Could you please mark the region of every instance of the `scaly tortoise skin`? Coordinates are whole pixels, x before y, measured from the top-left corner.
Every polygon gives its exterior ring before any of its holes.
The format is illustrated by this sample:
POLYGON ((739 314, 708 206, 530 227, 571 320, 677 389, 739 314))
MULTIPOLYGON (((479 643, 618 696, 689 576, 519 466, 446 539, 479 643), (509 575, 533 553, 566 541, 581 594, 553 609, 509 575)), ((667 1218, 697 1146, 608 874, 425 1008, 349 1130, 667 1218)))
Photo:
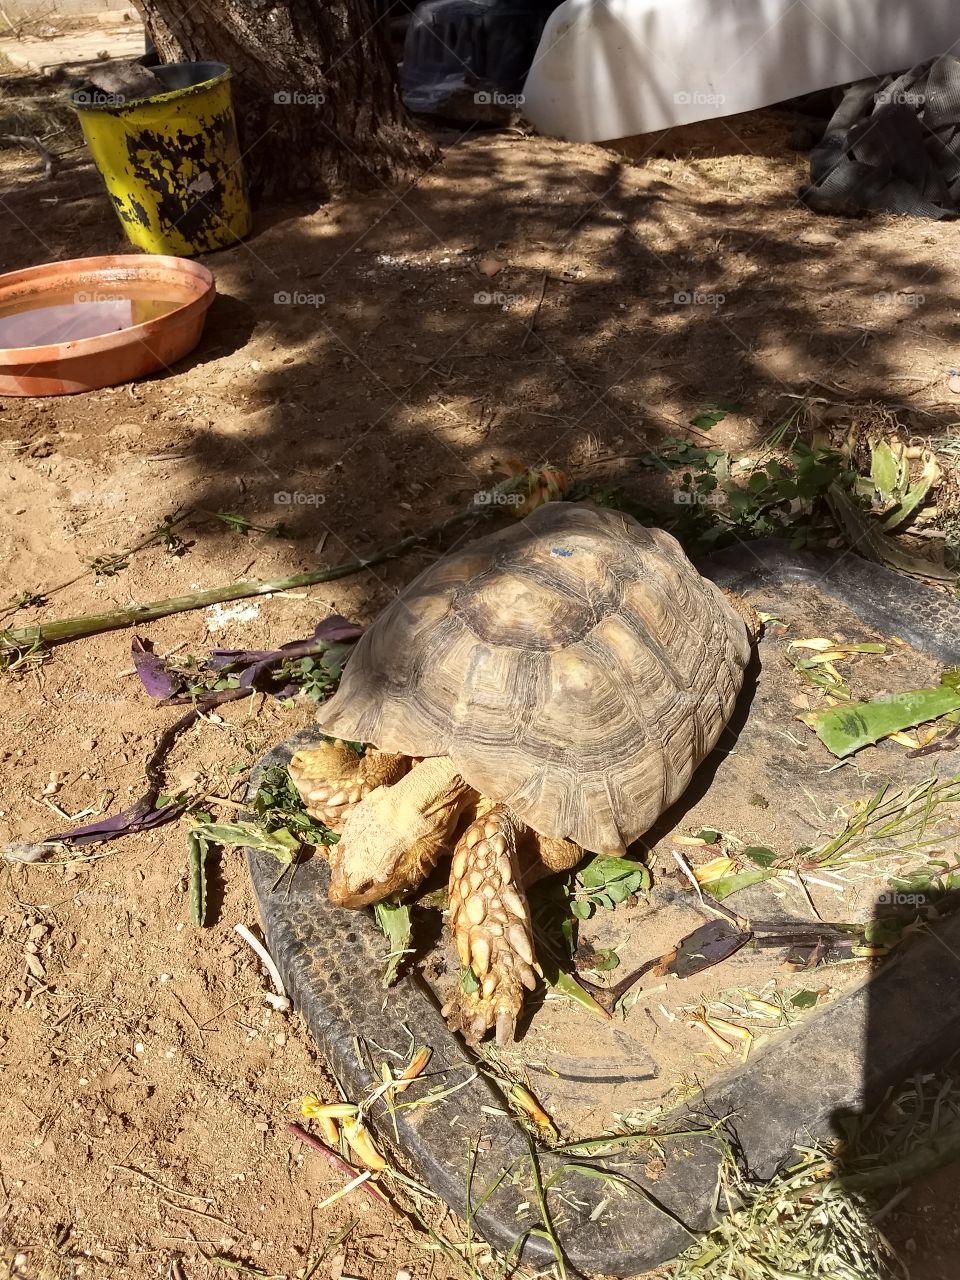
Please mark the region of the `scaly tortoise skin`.
POLYGON ((694 770, 717 742, 741 688, 756 624, 754 612, 700 576, 670 534, 644 527, 622 512, 551 502, 516 524, 454 551, 427 568, 378 616, 351 654, 338 692, 319 712, 320 727, 338 740, 294 755, 289 771, 309 810, 342 833, 331 853, 331 899, 355 908, 416 887, 441 855, 452 853, 450 923, 461 960, 479 979, 476 992, 454 991, 444 1011, 473 1044, 493 1025, 501 1042, 513 1035, 525 988, 535 987, 536 971, 525 888, 538 875, 574 866, 585 850, 621 855, 686 788, 694 770), (362 760, 339 739, 371 744, 362 760))

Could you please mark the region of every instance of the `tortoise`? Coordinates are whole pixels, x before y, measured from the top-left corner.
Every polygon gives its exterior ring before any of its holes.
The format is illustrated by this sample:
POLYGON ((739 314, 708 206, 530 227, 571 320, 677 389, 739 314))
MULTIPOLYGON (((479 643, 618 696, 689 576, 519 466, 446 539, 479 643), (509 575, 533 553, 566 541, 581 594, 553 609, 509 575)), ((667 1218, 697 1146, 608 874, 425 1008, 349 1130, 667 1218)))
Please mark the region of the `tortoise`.
POLYGON ((758 622, 752 608, 700 576, 673 537, 612 509, 560 502, 546 504, 515 524, 453 551, 429 566, 378 615, 349 657, 338 692, 319 710, 319 727, 333 739, 294 754, 288 770, 309 812, 341 834, 330 852, 330 899, 352 909, 415 889, 443 854, 452 853, 449 923, 461 962, 475 973, 475 990, 457 988, 442 1011, 472 1045, 493 1027, 501 1044, 513 1038, 525 989, 535 989, 536 969, 526 888, 537 876, 571 868, 588 852, 620 856, 686 788, 694 770, 716 744, 740 692, 758 622), (361 757, 349 743, 368 744, 361 757))

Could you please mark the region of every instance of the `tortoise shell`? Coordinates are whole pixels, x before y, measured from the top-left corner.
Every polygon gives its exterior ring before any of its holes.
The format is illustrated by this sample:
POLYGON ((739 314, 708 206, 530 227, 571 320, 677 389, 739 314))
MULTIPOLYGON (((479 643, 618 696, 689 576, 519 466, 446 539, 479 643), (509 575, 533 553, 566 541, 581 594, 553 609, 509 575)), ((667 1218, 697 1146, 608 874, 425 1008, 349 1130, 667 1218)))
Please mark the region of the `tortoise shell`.
POLYGON ((589 851, 619 854, 686 789, 695 768, 715 745, 734 707, 751 649, 744 623, 715 585, 700 576, 673 537, 619 512, 566 503, 548 503, 521 521, 448 554, 422 572, 372 623, 349 658, 338 693, 319 712, 324 732, 412 756, 450 756, 462 777, 481 794, 509 805, 519 818, 545 836, 571 839, 589 851))

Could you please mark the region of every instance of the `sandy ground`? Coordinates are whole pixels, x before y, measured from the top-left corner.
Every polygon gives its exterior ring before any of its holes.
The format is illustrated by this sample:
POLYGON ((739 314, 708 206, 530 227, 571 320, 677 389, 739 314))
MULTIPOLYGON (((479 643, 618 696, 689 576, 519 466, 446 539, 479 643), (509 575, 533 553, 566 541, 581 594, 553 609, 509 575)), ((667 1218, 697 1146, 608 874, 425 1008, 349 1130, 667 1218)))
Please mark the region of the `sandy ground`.
MULTIPOLYGON (((860 223, 813 217, 796 203, 807 160, 784 145, 792 120, 770 111, 688 134, 604 149, 499 133, 462 139, 414 189, 260 212, 248 242, 207 258, 220 291, 197 352, 160 377, 76 398, 0 401, 0 596, 70 584, 3 625, 104 610, 253 576, 274 577, 362 556, 449 515, 510 459, 560 464, 589 481, 633 484, 653 502, 671 498, 634 458, 685 430, 691 415, 718 399, 744 405, 714 432, 721 443, 746 449, 787 416, 799 395, 905 405, 923 431, 945 433, 958 416, 947 382, 957 358, 958 227, 882 218, 860 223), (91 559, 138 544, 168 512, 189 507, 182 557, 149 547, 111 578, 87 573, 91 559), (232 532, 214 512, 239 513, 264 530, 282 519, 296 537, 232 532)), ((397 1217, 357 1197, 317 1209, 343 1182, 285 1134, 303 1092, 335 1093, 298 1019, 266 1007, 261 969, 231 930, 257 921, 240 858, 223 858, 213 925, 200 932, 189 925, 183 830, 173 827, 45 865, 6 864, 0 872, 0 1088, 0 1231, 10 1277, 228 1276, 209 1259, 216 1252, 278 1277, 296 1277, 327 1251, 315 1275, 392 1280, 401 1272, 444 1280, 458 1265, 397 1217)), ((0 841, 36 839, 111 793, 114 807, 140 792, 143 760, 177 712, 152 705, 130 675, 130 634, 116 633, 77 642, 0 681, 0 841)), ((53 181, 36 176, 31 156, 2 152, 0 270, 126 248, 96 174, 77 151, 53 181)), ((333 584, 216 612, 185 613, 142 629, 161 652, 200 653, 215 645, 269 646, 303 635, 332 610, 365 622, 436 551, 424 548, 391 565, 333 584)), ((308 705, 277 706, 254 697, 186 735, 170 764, 171 779, 235 800, 250 761, 310 719, 308 705)))

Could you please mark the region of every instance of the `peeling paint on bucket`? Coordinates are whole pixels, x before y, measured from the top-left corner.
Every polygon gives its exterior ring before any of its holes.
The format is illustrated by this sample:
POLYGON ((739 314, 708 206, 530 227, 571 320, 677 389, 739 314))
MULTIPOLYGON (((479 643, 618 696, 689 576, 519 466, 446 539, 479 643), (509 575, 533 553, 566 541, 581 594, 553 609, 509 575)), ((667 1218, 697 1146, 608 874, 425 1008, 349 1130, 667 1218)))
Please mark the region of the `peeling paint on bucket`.
POLYGON ((125 102, 112 95, 109 102, 94 104, 73 100, 89 148, 131 243, 150 253, 190 256, 233 244, 250 231, 251 219, 232 105, 229 68, 220 63, 181 63, 153 68, 171 91, 125 102))

